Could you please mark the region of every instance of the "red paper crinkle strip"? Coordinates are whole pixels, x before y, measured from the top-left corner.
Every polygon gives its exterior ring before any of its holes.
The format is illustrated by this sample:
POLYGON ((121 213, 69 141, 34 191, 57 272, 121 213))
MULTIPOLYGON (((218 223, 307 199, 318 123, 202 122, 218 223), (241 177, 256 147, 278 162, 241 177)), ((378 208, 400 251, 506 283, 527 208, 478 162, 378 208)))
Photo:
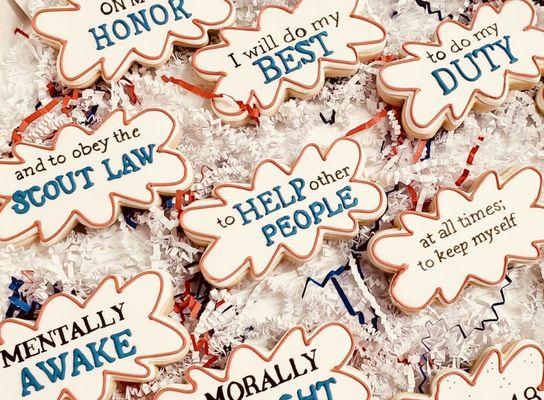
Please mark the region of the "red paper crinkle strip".
POLYGON ((19 34, 23 36, 28 39, 30 38, 29 34, 28 34, 21 29, 17 27, 16 29, 15 27, 14 34, 19 34))
POLYGON ((175 209, 182 212, 184 207, 185 207, 191 203, 196 199, 194 192, 190 190, 185 192, 181 191, 177 190, 179 191, 176 191, 175 202, 175 209))
POLYGON ((419 140, 417 145, 416 150, 412 159, 412 163, 414 164, 418 162, 421 158, 423 152, 426 146, 427 142, 427 140, 419 140))
POLYGON ((64 114, 68 116, 70 115, 70 111, 68 107, 68 104, 70 100, 77 100, 79 97, 79 93, 78 89, 74 89, 71 95, 66 95, 63 97, 61 110, 64 114))
MULTIPOLYGON (((474 159, 476 154, 480 148, 481 145, 485 138, 483 136, 479 136, 481 137, 478 137, 479 144, 475 145, 470 151, 466 161, 467 165, 473 165, 474 159)), ((465 168, 463 172, 460 177, 459 177, 455 183, 457 186, 461 186, 465 181, 468 177, 470 173, 469 169, 465 168)))
POLYGON ((51 111, 53 108, 59 104, 59 100, 53 98, 53 100, 46 105, 46 106, 39 109, 32 114, 25 118, 21 124, 12 132, 12 140, 13 144, 21 143, 22 139, 22 135, 31 123, 35 121, 51 111))
POLYGON ((410 184, 406 187, 408 194, 409 194, 412 205, 412 208, 415 208, 417 205, 419 198, 419 197, 416 191, 413 187, 412 184, 410 184))
MULTIPOLYGON (((164 75, 160 78, 166 83, 173 83, 201 97, 208 99, 224 98, 225 96, 221 94, 217 94, 213 92, 189 83, 181 79, 170 77, 164 75)), ((240 110, 247 112, 250 118, 258 125, 259 125, 260 112, 257 107, 251 105, 247 103, 233 99, 238 106, 239 106, 240 110)))
POLYGON ((126 93, 129 97, 130 102, 134 105, 139 103, 139 100, 135 92, 135 87, 133 84, 129 84, 124 86, 124 89, 126 93))
POLYGON ((370 128, 374 126, 378 123, 387 115, 387 110, 385 109, 381 109, 383 110, 378 111, 376 115, 371 119, 360 125, 352 129, 346 133, 345 137, 348 137, 365 130, 370 128))

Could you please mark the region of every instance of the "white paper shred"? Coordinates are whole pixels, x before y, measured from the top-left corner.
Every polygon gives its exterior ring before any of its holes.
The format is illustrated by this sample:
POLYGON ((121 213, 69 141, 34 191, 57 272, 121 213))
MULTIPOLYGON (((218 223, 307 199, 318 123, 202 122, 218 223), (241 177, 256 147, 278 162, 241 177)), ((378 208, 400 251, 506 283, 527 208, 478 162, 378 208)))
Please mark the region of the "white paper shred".
MULTIPOLYGON (((272 347, 280 336, 293 325, 301 324, 310 329, 334 319, 349 325, 357 340, 357 350, 351 364, 363 371, 376 399, 386 399, 400 392, 425 388, 434 374, 443 367, 468 368, 475 357, 491 344, 501 345, 523 337, 544 341, 539 315, 544 316, 543 263, 510 270, 511 286, 490 288, 469 287, 457 303, 447 308, 434 305, 416 314, 404 314, 393 305, 388 295, 389 276, 368 263, 364 247, 373 227, 362 227, 360 237, 353 241, 325 241, 323 249, 313 260, 300 264, 283 261, 272 276, 259 283, 246 279, 230 290, 205 288, 201 299, 195 291, 199 281, 198 261, 204 249, 189 242, 177 224, 178 211, 165 205, 145 211, 126 210, 114 226, 97 231, 78 227, 63 242, 48 248, 38 245, 22 248, 3 246, 0 250, 0 313, 4 316, 8 308, 9 286, 12 277, 25 280, 21 292, 27 301, 41 303, 59 289, 86 297, 105 275, 118 274, 126 278, 148 268, 166 269, 172 274, 179 305, 188 279, 192 294, 203 307, 194 319, 186 311, 184 324, 196 340, 209 336, 208 352, 192 348, 184 361, 161 368, 158 379, 146 384, 120 384, 113 399, 148 399, 165 384, 183 382, 184 371, 192 364, 202 365, 215 355, 214 366, 223 367, 231 348, 243 342, 272 347), (307 281, 309 277, 319 283, 343 265, 348 268, 322 287, 307 281), (358 315, 350 315, 337 286, 358 315), (365 277, 358 274, 358 262, 365 277)), ((135 66, 113 87, 100 83, 80 92, 80 97, 67 103, 73 110, 66 116, 60 106, 30 125, 23 135, 26 142, 47 143, 58 127, 69 122, 98 124, 109 111, 121 106, 132 114, 149 107, 163 107, 177 118, 182 136, 179 148, 191 161, 197 174, 192 190, 197 199, 208 197, 216 184, 248 181, 257 162, 269 157, 289 165, 309 141, 325 147, 351 129, 372 118, 384 105, 376 92, 376 73, 382 62, 363 65, 354 77, 328 80, 319 95, 309 101, 289 100, 274 117, 261 117, 259 126, 236 128, 224 124, 209 111, 209 103, 173 84, 161 81, 162 74, 181 78, 197 85, 203 85, 189 65, 192 51, 177 48, 169 62, 156 70, 135 66), (139 101, 132 105, 126 86, 132 84, 139 101), (319 113, 328 119, 335 110, 335 124, 324 124, 319 113), (94 106, 96 113, 88 122, 87 116, 94 106)), ((466 167, 470 173, 463 187, 487 169, 504 170, 515 165, 533 164, 542 170, 544 157, 542 116, 535 111, 534 91, 512 92, 503 106, 491 113, 472 113, 456 132, 440 132, 417 163, 413 158, 418 142, 398 141, 402 129, 393 110, 372 128, 353 136, 364 148, 367 166, 363 175, 385 186, 390 206, 378 226, 388 228, 396 214, 413 206, 420 210, 442 185, 453 185, 466 167), (466 164, 469 152, 476 145, 481 145, 471 166, 466 164), (408 184, 420 195, 417 204, 412 205, 408 184)), ((0 156, 9 157, 12 132, 23 119, 52 100, 47 84, 53 82, 60 97, 72 91, 57 84, 56 52, 30 33, 30 40, 19 34, 0 64, 0 156)), ((413 0, 366 0, 365 14, 383 24, 388 32, 386 55, 397 55, 403 41, 430 39, 439 21, 437 13, 429 14, 413 0)), ((237 25, 252 25, 259 10, 266 4, 294 5, 294 0, 237 0, 237 25)), ((476 1, 433 0, 430 7, 464 22, 476 1)), ((29 0, 31 14, 44 5, 64 4, 63 0, 29 0)), ((539 20, 544 20, 544 8, 538 7, 539 20)))

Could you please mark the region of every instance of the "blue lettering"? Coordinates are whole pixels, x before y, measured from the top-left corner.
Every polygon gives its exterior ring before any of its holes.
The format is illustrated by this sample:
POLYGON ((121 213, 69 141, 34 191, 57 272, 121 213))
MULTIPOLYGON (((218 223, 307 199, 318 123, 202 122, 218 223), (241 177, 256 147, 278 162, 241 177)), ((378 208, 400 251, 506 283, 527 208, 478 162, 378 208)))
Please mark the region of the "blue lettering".
POLYGON ((169 19, 169 14, 166 8, 160 4, 156 4, 152 6, 151 6, 149 10, 152 19, 155 24, 159 25, 163 25, 167 23, 169 19), (162 20, 159 20, 155 12, 155 11, 159 9, 162 11, 162 20))
POLYGON ((243 226, 248 224, 253 221, 246 216, 250 213, 254 214, 256 218, 254 219, 258 220, 262 218, 263 216, 264 215, 260 214, 254 202, 254 199, 249 199, 245 202, 251 206, 248 210, 242 210, 242 204, 237 204, 232 208, 238 211, 244 221, 243 226))
POLYGON ((73 352, 73 361, 72 372, 71 377, 75 377, 80 375, 80 371, 79 369, 83 366, 87 372, 92 371, 94 368, 93 364, 90 362, 79 348, 75 348, 73 352))
POLYGON ((268 84, 278 79, 282 76, 282 70, 276 66, 274 59, 270 56, 267 55, 253 62, 252 65, 258 65, 263 73, 265 77, 265 84, 268 84), (273 75, 269 74, 273 71, 273 75), (268 65, 265 64, 267 61, 268 65))
POLYGON ((276 52, 274 56, 281 61, 281 66, 276 63, 275 58, 269 55, 265 55, 251 64, 259 67, 265 78, 264 84, 268 84, 279 79, 284 75, 288 75, 302 68, 304 65, 315 62, 318 59, 315 51, 309 49, 313 43, 318 43, 323 53, 322 57, 327 57, 335 53, 329 49, 326 44, 324 38, 328 36, 328 32, 324 31, 311 36, 307 39, 299 41, 293 46, 288 46, 276 52))
POLYGON ((297 399, 300 400, 319 400, 317 392, 316 387, 313 383, 309 388, 311 393, 307 395, 303 395, 301 388, 297 390, 297 399))
POLYGON ((296 65, 292 67, 288 64, 295 61, 293 54, 291 54, 285 55, 284 53, 288 51, 294 51, 296 47, 289 46, 275 53, 276 56, 282 61, 285 71, 286 75, 291 73, 302 68, 303 64, 301 61, 298 61, 296 65))
POLYGON ((316 389, 319 390, 322 388, 326 388, 325 389, 327 397, 327 400, 333 400, 333 398, 330 386, 337 383, 337 381, 333 376, 325 381, 318 381, 316 384, 316 389))
POLYGON ((292 226, 290 222, 289 223, 290 217, 291 216, 285 216, 280 218, 275 222, 280 229, 282 235, 287 238, 292 236, 296 234, 297 230, 296 226, 292 226), (292 229, 289 231, 290 227, 292 229))
POLYGON ((126 16, 132 21, 135 29, 135 35, 138 35, 144 32, 140 28, 140 27, 144 29, 149 32, 151 29, 147 19, 146 10, 141 10, 138 12, 139 16, 139 18, 135 13, 131 13, 126 16))
POLYGON ((123 175, 122 171, 120 170, 119 169, 117 173, 113 173, 109 164, 110 160, 111 159, 106 159, 101 162, 104 166, 105 167, 108 174, 108 176, 107 180, 110 181, 120 179, 123 175))
POLYGON ((60 187, 57 181, 55 179, 44 184, 43 188, 43 192, 45 197, 50 200, 55 200, 60 194, 60 187), (53 190, 52 194, 51 190, 53 190))
POLYGON ((317 201, 312 203, 309 206, 310 211, 314 220, 314 224, 318 224, 322 222, 322 218, 318 218, 325 212, 325 206, 320 202, 317 201))
POLYGON ((510 64, 513 64, 519 61, 519 59, 513 55, 513 54, 510 47, 510 35, 506 35, 503 38, 507 44, 505 45, 502 44, 502 40, 500 40, 494 43, 494 45, 498 46, 500 48, 506 53, 509 58, 510 62, 510 64))
POLYGON ((75 182, 74 176, 74 172, 70 171, 66 175, 68 178, 71 185, 70 189, 64 184, 63 179, 64 176, 62 175, 57 176, 55 179, 58 183, 60 187, 65 194, 71 194, 76 190, 77 186, 75 182))
POLYGON ((353 198, 350 192, 352 190, 351 186, 347 186, 342 189, 336 192, 336 193, 340 199, 343 207, 347 210, 348 210, 358 205, 359 201, 357 198, 353 198))
POLYGON ((138 149, 131 150, 131 153, 137 157, 139 161, 142 166, 146 166, 148 163, 152 164, 154 160, 153 157, 153 153, 154 149, 156 146, 155 144, 152 144, 148 145, 148 151, 147 153, 145 147, 140 147, 142 148, 138 149))
POLYGON ((111 39, 110 32, 112 33, 113 37, 119 40, 124 40, 128 38, 132 35, 136 36, 146 32, 150 32, 153 28, 150 22, 158 26, 166 25, 171 18, 177 21, 184 19, 188 19, 192 17, 192 13, 187 10, 184 0, 168 0, 168 7, 161 4, 155 4, 146 9, 139 10, 138 12, 128 14, 124 19, 115 19, 111 25, 103 24, 88 30, 91 34, 96 44, 96 50, 102 50, 117 43, 111 39))
POLYGON ((141 168, 137 167, 135 163, 133 162, 128 153, 122 155, 123 173, 123 175, 127 175, 133 172, 139 172, 141 168))
POLYGON ((12 201, 16 203, 11 206, 11 208, 18 214, 26 214, 30 208, 30 205, 26 199, 27 195, 25 191, 18 190, 12 194, 12 201))
POLYGON ((458 88, 458 81, 454 74, 450 70, 446 68, 438 68, 431 73, 438 83, 443 91, 443 95, 447 96, 448 95, 458 88), (444 80, 440 74, 446 73, 452 80, 449 86, 444 80))
POLYGON ((292 180, 289 183, 293 188, 295 191, 297 197, 297 201, 302 201, 306 199, 306 197, 302 195, 302 190, 305 186, 306 184, 304 179, 300 178, 296 178, 292 180))
POLYGON ((69 353, 65 352, 56 357, 50 358, 45 361, 45 364, 42 360, 35 365, 44 372, 51 383, 54 383, 58 380, 64 380, 66 375, 66 358, 69 353), (60 361, 60 367, 56 363, 57 357, 60 361))
POLYGON ((193 16, 192 15, 191 13, 184 9, 184 0, 169 0, 169 4, 171 7, 173 11, 175 16, 175 20, 177 21, 184 18, 188 19, 193 16), (173 5, 177 1, 178 5, 173 5))
POLYGON ((97 27, 102 30, 102 34, 98 35, 95 28, 90 29, 89 31, 93 36, 95 40, 97 48, 97 50, 102 50, 115 44, 111 39, 107 31, 107 27, 106 23, 101 25, 97 27), (99 42, 102 40, 106 40, 106 46, 103 45, 99 42))
POLYGON ((473 53, 468 53, 463 57, 468 59, 476 69, 475 77, 471 77, 467 76, 462 68, 460 68, 459 64, 460 60, 455 60, 450 63, 454 66, 461 76, 466 80, 470 82, 473 82, 479 79, 482 75, 480 67, 479 67, 474 58, 474 57, 473 53))
POLYGON ((267 247, 269 247, 273 245, 274 243, 275 242, 270 239, 277 234, 277 229, 274 224, 269 224, 264 226, 263 226, 261 230, 264 235, 266 239, 266 243, 267 247))
POLYGON ((481 78, 482 74, 482 70, 477 61, 481 52, 491 68, 491 73, 499 70, 501 66, 493 59, 492 55, 498 48, 502 50, 509 59, 510 65, 519 61, 512 52, 510 45, 510 36, 506 35, 502 39, 490 44, 486 44, 464 55, 464 57, 471 63, 474 68, 474 72, 470 75, 466 73, 466 68, 461 67, 459 59, 449 62, 456 69, 452 70, 445 68, 438 68, 431 73, 441 88, 445 96, 449 95, 458 88, 459 82, 456 76, 455 71, 465 80, 469 82, 475 82, 481 78))
POLYGON ((269 215, 269 214, 278 210, 281 208, 281 204, 277 202, 274 208, 270 208, 269 205, 273 203, 272 194, 270 191, 266 191, 256 196, 261 202, 263 204, 265 211, 265 215, 269 215))
POLYGON ((494 50, 494 45, 492 44, 487 44, 478 49, 476 49, 471 53, 475 56, 473 57, 478 57, 478 53, 483 53, 492 68, 491 71, 493 72, 500 68, 500 65, 496 65, 488 52, 488 50, 494 50))
POLYGON ((127 39, 130 36, 131 32, 130 26, 125 21, 121 19, 118 19, 113 22, 112 26, 112 30, 117 39, 123 40, 127 39), (118 31, 118 26, 122 26, 126 33, 122 34, 121 35, 118 31))
POLYGON ((323 37, 328 37, 328 33, 325 31, 323 31, 309 38, 309 43, 313 43, 317 40, 320 44, 324 52, 322 57, 327 57, 333 54, 335 52, 328 49, 324 41, 323 37))
POLYGON ((311 44, 309 40, 304 40, 295 44, 295 49, 298 53, 309 56, 310 57, 304 57, 300 60, 304 65, 310 63, 312 63, 316 61, 316 54, 312 51, 305 48, 311 46, 311 44))
POLYGON ((309 228, 312 224, 312 219, 311 217, 306 211, 302 210, 296 210, 293 216, 295 222, 298 227, 304 230, 309 228), (306 219, 305 223, 302 223, 300 219, 301 215, 302 216, 306 219))
POLYGON ((83 176, 85 180, 85 184, 83 187, 84 191, 94 186, 94 184, 89 175, 91 173, 89 172, 94 172, 94 169, 89 166, 75 172, 75 176, 77 177, 81 175, 83 176))
POLYGON ((130 329, 126 329, 116 334, 111 335, 111 339, 113 340, 116 352, 119 359, 123 359, 130 356, 134 355, 137 351, 136 346, 132 346, 130 350, 126 351, 125 352, 125 348, 127 348, 131 345, 127 339, 120 339, 124 336, 132 337, 132 333, 130 329))
POLYGON ((113 363, 116 359, 104 351, 105 346, 108 341, 107 337, 100 339, 100 344, 97 350, 96 346, 97 344, 96 342, 92 342, 86 345, 86 346, 91 352, 96 369, 102 367, 105 363, 99 358, 103 358, 107 363, 113 363))
POLYGON ((21 372, 22 397, 25 397, 31 394, 30 387, 33 387, 36 392, 43 390, 44 386, 40 384, 33 374, 30 371, 27 367, 24 367, 21 372))
POLYGON ((41 207, 45 204, 46 200, 44 195, 42 197, 41 201, 37 201, 35 197, 34 198, 34 193, 38 192, 42 189, 38 186, 33 186, 27 190, 27 194, 32 205, 36 207, 41 207))
POLYGON ((287 203, 285 200, 282 193, 281 192, 281 187, 279 186, 277 186, 272 189, 277 195, 280 201, 283 208, 286 208, 292 205, 296 202, 296 200, 295 196, 291 196, 291 198, 287 203))

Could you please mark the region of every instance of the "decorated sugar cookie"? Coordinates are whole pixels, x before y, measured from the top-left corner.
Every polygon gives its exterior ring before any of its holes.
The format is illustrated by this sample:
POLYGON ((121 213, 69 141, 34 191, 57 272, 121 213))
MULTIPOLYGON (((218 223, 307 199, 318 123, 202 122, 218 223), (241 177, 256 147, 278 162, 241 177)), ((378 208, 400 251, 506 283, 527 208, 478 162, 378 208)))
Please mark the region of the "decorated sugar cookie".
POLYGON ((117 382, 149 382, 157 376, 157 366, 174 362, 183 358, 187 352, 189 340, 187 332, 181 324, 167 317, 173 306, 173 293, 169 275, 156 271, 146 271, 123 284, 114 276, 107 277, 85 301, 65 293, 55 294, 45 302, 36 322, 8 319, 0 323, 0 378, 3 398, 37 400, 49 399, 94 400, 105 400, 110 398, 117 382))
POLYGON ((544 86, 537 92, 535 100, 536 106, 540 113, 544 115, 544 86))
POLYGON ((234 349, 229 358, 225 370, 221 371, 196 367, 189 368, 187 372, 187 384, 170 386, 160 390, 153 400, 190 400, 203 399, 242 400, 250 397, 256 400, 270 400, 313 399, 320 400, 347 399, 370 400, 370 389, 362 378, 362 373, 346 365, 352 357, 354 346, 354 340, 347 328, 339 323, 328 323, 308 336, 302 327, 297 327, 286 333, 271 352, 247 345, 241 345, 234 349))
POLYGON ((205 79, 216 82, 214 93, 221 97, 212 100, 213 109, 225 121, 240 124, 249 121, 248 111, 240 103, 255 107, 262 115, 273 115, 287 97, 309 98, 318 93, 323 86, 326 76, 350 76, 358 70, 360 61, 368 60, 380 54, 385 46, 385 29, 378 24, 362 16, 363 0, 339 0, 333 1, 311 0, 299 0, 292 9, 279 6, 265 7, 257 17, 257 28, 226 28, 221 31, 221 43, 200 50, 192 57, 195 70, 205 79))
POLYGON ((67 0, 70 6, 41 9, 33 18, 33 27, 38 34, 60 50, 57 66, 60 79, 66 84, 73 87, 88 87, 100 76, 107 82, 115 82, 123 76, 134 62, 154 67, 166 62, 172 53, 174 45, 198 47, 208 44, 208 31, 231 25, 234 19, 233 5, 231 0, 67 0))
POLYGON ((78 222, 93 228, 110 227, 117 219, 122 205, 145 209, 161 203, 160 194, 175 194, 176 190, 185 190, 192 184, 193 171, 185 157, 176 150, 179 136, 175 121, 167 112, 157 109, 149 109, 127 120, 123 110, 118 110, 109 115, 102 124, 93 131, 87 131, 76 125, 68 125, 60 128, 50 147, 21 143, 13 147, 14 158, 0 161, 0 202, 0 242, 24 242, 37 236, 43 244, 52 244, 61 240, 78 222))
POLYGON ((467 27, 455 21, 444 21, 437 28, 436 41, 428 43, 408 42, 403 47, 405 58, 385 65, 378 74, 378 90, 381 98, 394 105, 404 105, 402 116, 403 126, 409 136, 422 139, 432 138, 440 128, 454 129, 462 123, 472 108, 487 110, 499 107, 506 99, 509 89, 531 88, 539 81, 544 67, 544 30, 535 26, 536 16, 534 7, 528 0, 508 0, 498 10, 491 4, 480 5, 471 25, 467 27))
POLYGON ((437 375, 433 380, 429 395, 414 393, 403 393, 395 396, 393 400, 447 400, 470 399, 521 400, 538 400, 544 396, 544 351, 540 345, 533 341, 525 340, 510 345, 504 350, 494 347, 487 350, 474 365, 470 373, 461 370, 453 369, 447 370, 437 375))
POLYGON ((374 183, 358 179, 363 167, 363 154, 358 143, 349 139, 340 139, 335 142, 324 155, 316 145, 308 145, 291 168, 287 168, 272 160, 265 160, 258 165, 250 184, 227 184, 216 187, 211 198, 192 203, 181 215, 180 223, 187 235, 196 242, 209 245, 200 261, 200 268, 208 281, 220 287, 231 286, 241 279, 248 270, 255 279, 262 279, 271 272, 284 256, 300 261, 310 260, 320 249, 324 237, 350 238, 357 234, 359 222, 366 223, 376 221, 385 213, 387 202, 383 189, 374 183))
POLYGON ((538 244, 544 241, 544 208, 538 203, 542 189, 542 176, 538 170, 532 167, 526 167, 515 172, 511 172, 502 177, 496 172, 489 172, 480 177, 468 193, 455 188, 441 189, 435 197, 431 213, 407 211, 401 214, 396 221, 397 228, 382 231, 375 235, 369 243, 369 258, 376 266, 395 275, 390 286, 390 294, 394 302, 405 311, 419 311, 437 299, 444 304, 449 304, 457 300, 466 286, 471 283, 490 286, 499 285, 505 277, 510 262, 529 262, 540 255, 538 244))

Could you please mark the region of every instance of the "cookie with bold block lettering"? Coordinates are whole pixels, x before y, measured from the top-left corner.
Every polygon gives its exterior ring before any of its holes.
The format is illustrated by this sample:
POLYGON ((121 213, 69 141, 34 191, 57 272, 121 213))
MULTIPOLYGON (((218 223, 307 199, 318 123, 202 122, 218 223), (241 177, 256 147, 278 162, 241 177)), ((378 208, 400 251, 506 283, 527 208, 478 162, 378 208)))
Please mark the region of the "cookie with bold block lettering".
POLYGON ((242 124, 250 120, 248 109, 239 105, 248 105, 264 115, 273 115, 288 96, 293 96, 306 99, 316 95, 324 85, 326 76, 350 76, 358 70, 361 61, 372 59, 381 53, 385 45, 385 32, 384 27, 362 16, 363 0, 339 0, 333 1, 311 0, 298 0, 292 9, 279 6, 265 7, 258 15, 256 28, 227 28, 220 30, 221 42, 197 51, 193 58, 194 67, 203 78, 216 83, 214 91, 218 97, 212 100, 212 107, 223 120, 236 124, 242 124))
POLYGON ((330 322, 308 335, 302 327, 296 327, 287 332, 271 352, 244 344, 235 348, 229 357, 225 370, 221 371, 199 367, 190 367, 187 372, 187 384, 167 386, 158 392, 153 400, 194 400, 199 399, 220 400, 244 400, 248 398, 257 400, 328 399, 347 399, 370 400, 370 389, 363 379, 363 373, 347 365, 352 356, 354 348, 354 339, 349 331, 344 325, 330 322))
POLYGON ((146 209, 161 202, 160 195, 173 195, 178 190, 186 190, 193 182, 193 171, 188 161, 177 149, 179 134, 174 118, 161 109, 147 109, 127 121, 124 110, 118 109, 104 119, 101 125, 90 132, 75 124, 61 127, 49 147, 20 142, 13 147, 13 158, 0 161, 0 243, 24 243, 36 237, 44 244, 53 244, 64 238, 77 223, 93 228, 103 228, 115 223, 123 206, 146 209))
POLYGON ((101 76, 106 82, 114 82, 120 79, 135 62, 148 66, 157 67, 169 59, 175 45, 191 47, 200 47, 209 43, 208 32, 230 25, 234 22, 234 7, 231 0, 68 0, 69 6, 45 8, 37 12, 33 19, 34 30, 51 45, 60 48, 57 64, 58 74, 63 83, 72 87, 88 87, 101 76))
POLYGON ((432 138, 440 128, 455 129, 462 123, 472 109, 487 111, 499 107, 506 99, 509 89, 529 89, 539 82, 544 66, 544 30, 536 25, 537 19, 534 6, 527 0, 507 0, 498 10, 491 3, 480 5, 471 24, 467 26, 452 20, 443 21, 437 28, 435 41, 426 43, 409 42, 403 45, 403 58, 383 66, 378 75, 378 92, 385 101, 397 106, 403 105, 402 124, 408 135, 415 138, 424 139, 432 138))
POLYGON ((110 276, 104 279, 88 298, 84 300, 66 293, 59 293, 49 298, 43 305, 36 322, 8 318, 0 323, 0 380, 2 384, 2 394, 5 399, 41 400, 45 399, 98 400, 109 400, 118 382, 149 382, 155 378, 158 371, 157 366, 171 363, 183 359, 189 348, 189 335, 180 323, 168 317, 173 308, 173 291, 169 274, 154 270, 144 272, 124 283, 117 276, 110 276))
POLYGON ((387 202, 383 189, 375 183, 359 179, 363 168, 364 158, 359 144, 351 139, 338 139, 324 155, 317 145, 307 145, 292 167, 288 168, 273 160, 265 160, 258 165, 250 184, 226 184, 215 187, 213 197, 192 203, 180 216, 180 223, 189 238, 200 244, 209 245, 200 261, 200 267, 207 280, 217 286, 226 287, 237 283, 248 271, 255 279, 262 279, 272 271, 284 256, 297 261, 310 260, 321 249, 323 237, 348 238, 355 237, 359 230, 359 223, 370 223, 379 219, 386 210, 387 202))
POLYGON ((544 395, 544 351, 538 343, 528 340, 524 340, 510 344, 504 350, 497 347, 490 348, 474 363, 470 373, 457 369, 447 369, 440 373, 433 379, 429 395, 417 393, 403 393, 395 396, 393 400, 446 400, 471 399, 522 400, 540 400, 544 395))
POLYGON ((535 167, 526 167, 518 170, 512 169, 501 176, 494 171, 485 174, 476 181, 467 193, 455 188, 444 188, 438 192, 428 213, 409 211, 401 213, 395 221, 395 228, 382 231, 373 236, 368 247, 369 258, 379 268, 394 275, 389 288, 392 299, 399 307, 408 312, 419 311, 437 300, 446 305, 455 302, 467 286, 472 283, 487 286, 496 286, 504 281, 508 266, 533 261, 541 254, 539 246, 544 240, 544 234, 541 228, 544 223, 544 208, 539 202, 542 189, 542 175, 535 167))

